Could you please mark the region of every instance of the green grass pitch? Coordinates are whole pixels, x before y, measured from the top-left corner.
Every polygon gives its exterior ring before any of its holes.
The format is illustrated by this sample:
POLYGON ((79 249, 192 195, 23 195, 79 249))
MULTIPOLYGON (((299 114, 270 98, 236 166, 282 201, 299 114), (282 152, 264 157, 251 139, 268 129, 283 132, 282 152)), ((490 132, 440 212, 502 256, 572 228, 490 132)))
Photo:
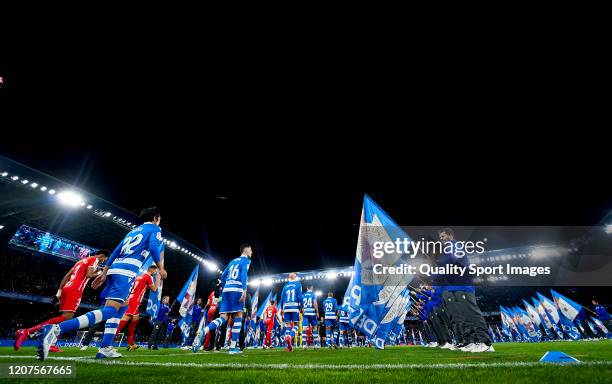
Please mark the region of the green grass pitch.
MULTIPOLYGON (((408 382, 423 383, 521 383, 612 383, 612 340, 601 341, 554 342, 538 343, 506 343, 494 344, 497 352, 476 354, 428 348, 417 346, 393 347, 380 351, 370 348, 361 348, 338 350, 297 350, 289 354, 284 349, 268 350, 245 350, 243 355, 231 356, 224 352, 193 353, 174 349, 120 351, 125 356, 116 360, 94 360, 96 348, 82 352, 75 348, 65 348, 63 353, 51 354, 48 362, 59 363, 65 360, 76 362, 77 383, 137 383, 145 381, 152 383, 197 383, 201 382, 222 383, 254 383, 281 382, 286 384, 319 382, 350 383, 408 382), (544 353, 552 350, 560 350, 579 359, 582 363, 564 365, 537 363, 544 353)), ((29 347, 16 352, 9 347, 0 347, 0 363, 38 363, 34 358, 35 348, 29 347)), ((55 382, 75 379, 27 379, 26 383, 55 382)), ((6 383, 11 379, 1 379, 6 383)))

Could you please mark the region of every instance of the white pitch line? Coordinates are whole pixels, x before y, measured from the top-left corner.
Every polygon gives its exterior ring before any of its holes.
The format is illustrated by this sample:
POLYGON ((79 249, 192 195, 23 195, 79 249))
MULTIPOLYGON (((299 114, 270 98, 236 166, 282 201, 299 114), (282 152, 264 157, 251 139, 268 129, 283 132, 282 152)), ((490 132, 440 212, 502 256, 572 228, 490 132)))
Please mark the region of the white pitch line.
MULTIPOLYGON (((171 367, 210 368, 249 369, 322 369, 347 370, 385 370, 392 369, 396 370, 411 369, 454 369, 487 368, 531 367, 551 365, 550 363, 530 362, 511 362, 489 363, 427 364, 310 364, 301 364, 297 365, 289 364, 270 364, 248 363, 183 363, 161 362, 140 362, 120 360, 101 360, 79 357, 48 357, 47 360, 66 361, 77 361, 81 363, 104 365, 171 367)), ((563 364, 573 366, 603 366, 612 365, 612 360, 608 361, 589 361, 572 364, 563 364)), ((7 355, 0 358, 36 358, 33 356, 23 356, 7 355)))

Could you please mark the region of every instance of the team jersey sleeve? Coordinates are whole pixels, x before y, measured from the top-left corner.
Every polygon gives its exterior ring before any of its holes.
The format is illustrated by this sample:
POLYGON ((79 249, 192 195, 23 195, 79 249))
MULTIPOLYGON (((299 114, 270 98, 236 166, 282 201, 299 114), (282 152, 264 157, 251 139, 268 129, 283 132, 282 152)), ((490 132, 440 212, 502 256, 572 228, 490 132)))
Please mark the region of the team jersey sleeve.
POLYGON ((246 291, 247 284, 247 280, 248 270, 250 266, 250 260, 249 260, 244 263, 241 273, 241 281, 243 289, 246 291))
POLYGON ((222 274, 220 279, 221 283, 221 287, 222 287, 226 284, 225 283, 227 277, 229 266, 232 264, 230 263, 224 270, 222 274))
POLYGON ((299 308, 302 308, 303 306, 303 301, 302 288, 301 284, 298 283, 297 286, 297 293, 296 291, 297 297, 296 297, 298 304, 299 308))
POLYGON ((155 262, 158 263, 160 262, 160 257, 163 243, 162 240, 161 230, 158 229, 150 233, 147 248, 149 250, 150 254, 155 262))
POLYGON ((108 260, 107 259, 106 265, 110 267, 112 264, 115 258, 119 256, 121 252, 121 248, 124 240, 122 241, 121 241, 112 253, 108 260))

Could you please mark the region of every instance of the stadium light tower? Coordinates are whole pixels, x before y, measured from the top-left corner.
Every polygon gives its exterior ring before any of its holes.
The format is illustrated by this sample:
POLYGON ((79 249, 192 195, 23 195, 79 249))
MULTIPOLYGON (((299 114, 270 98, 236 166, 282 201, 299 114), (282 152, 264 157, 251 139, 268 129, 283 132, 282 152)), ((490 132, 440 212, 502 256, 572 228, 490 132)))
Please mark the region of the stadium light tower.
POLYGON ((63 191, 59 193, 58 192, 57 196, 62 203, 69 206, 76 207, 83 203, 83 199, 82 196, 72 191, 63 191))

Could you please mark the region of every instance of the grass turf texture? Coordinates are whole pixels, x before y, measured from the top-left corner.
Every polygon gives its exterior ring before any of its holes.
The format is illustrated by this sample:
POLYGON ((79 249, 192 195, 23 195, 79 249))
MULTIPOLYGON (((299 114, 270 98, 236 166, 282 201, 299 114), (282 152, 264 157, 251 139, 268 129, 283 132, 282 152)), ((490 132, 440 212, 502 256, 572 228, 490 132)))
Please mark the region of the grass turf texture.
MULTIPOLYGON (((290 354, 281 349, 269 350, 246 350, 243 355, 231 356, 224 352, 195 354, 191 352, 174 349, 151 351, 141 349, 131 352, 121 350, 123 358, 115 360, 94 360, 96 348, 82 352, 75 348, 64 348, 65 353, 50 354, 49 363, 62 363, 66 359, 73 359, 76 364, 77 382, 88 383, 115 383, 148 381, 158 383, 192 383, 204 380, 215 383, 282 382, 286 383, 335 382, 365 383, 390 382, 441 383, 526 383, 571 382, 610 383, 612 375, 612 341, 602 341, 531 343, 506 343, 494 344, 497 352, 475 354, 416 346, 387 348, 383 351, 362 348, 338 350, 296 350, 290 354), (537 363, 544 353, 551 350, 560 350, 584 362, 564 366, 537 363)), ((16 352, 9 347, 0 347, 0 363, 18 363, 39 364, 34 358, 36 348, 28 347, 16 352)), ((27 383, 64 381, 70 379, 27 379, 27 383)), ((2 382, 12 382, 8 378, 2 382)))

